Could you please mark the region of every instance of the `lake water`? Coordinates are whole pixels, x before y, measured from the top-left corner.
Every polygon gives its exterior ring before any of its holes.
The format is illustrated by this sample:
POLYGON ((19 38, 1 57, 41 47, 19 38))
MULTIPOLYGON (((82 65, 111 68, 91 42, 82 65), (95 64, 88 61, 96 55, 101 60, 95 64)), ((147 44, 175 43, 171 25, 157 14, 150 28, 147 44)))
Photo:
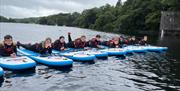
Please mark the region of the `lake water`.
MULTIPOLYGON (((98 59, 92 64, 87 64, 76 62, 73 63, 73 67, 70 69, 61 70, 50 68, 46 66, 38 64, 34 72, 23 73, 19 74, 20 73, 14 73, 10 71, 5 71, 5 77, 4 81, 0 85, 0 91, 155 91, 166 91, 164 90, 173 91, 180 90, 180 38, 176 37, 170 37, 158 38, 150 37, 151 44, 162 46, 166 46, 170 49, 167 52, 159 53, 150 52, 138 54, 134 53, 133 55, 127 55, 126 58, 118 57, 110 57, 106 60, 102 60, 98 59)), ((0 39, 2 40, 4 35, 11 34, 14 38, 14 40, 23 42, 24 43, 33 43, 42 41, 45 37, 50 37, 54 40, 58 38, 60 35, 64 35, 67 41, 67 33, 70 32, 72 33, 73 40, 81 35, 86 35, 89 39, 93 37, 97 34, 99 34, 102 36, 103 40, 107 40, 115 36, 119 36, 117 34, 113 34, 94 31, 93 30, 61 26, 63 27, 53 26, 49 26, 33 24, 6 23, 0 23, 0 39)))

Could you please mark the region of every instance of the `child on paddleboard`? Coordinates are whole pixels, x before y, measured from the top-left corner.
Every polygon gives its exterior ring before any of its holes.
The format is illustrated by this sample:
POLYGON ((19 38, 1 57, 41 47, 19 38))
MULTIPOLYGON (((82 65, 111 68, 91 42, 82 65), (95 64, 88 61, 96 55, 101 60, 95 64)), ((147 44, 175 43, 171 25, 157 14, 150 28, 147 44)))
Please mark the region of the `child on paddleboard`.
POLYGON ((16 57, 17 51, 16 47, 16 43, 12 41, 14 40, 13 39, 11 35, 6 35, 5 37, 4 35, 4 40, 1 44, 0 42, 0 56, 6 57, 10 56, 11 57, 16 57))
POLYGON ((67 43, 68 47, 73 48, 84 48, 88 47, 88 42, 86 41, 86 37, 87 36, 83 35, 79 38, 78 38, 73 41, 72 42, 71 33, 68 33, 68 38, 69 42, 68 45, 67 43))
POLYGON ((51 37, 50 39, 49 37, 44 40, 46 41, 42 41, 41 43, 32 44, 34 45, 28 44, 23 44, 19 42, 18 41, 18 46, 21 46, 27 49, 32 51, 37 52, 43 55, 47 54, 51 54, 52 52, 52 42, 51 37))
POLYGON ((100 35, 96 35, 96 37, 91 39, 89 42, 90 47, 95 48, 102 48, 101 43, 102 45, 101 36, 100 35))
POLYGON ((66 45, 64 36, 60 36, 59 39, 56 40, 53 44, 53 49, 60 51, 62 51, 66 49, 67 49, 67 43, 66 45))

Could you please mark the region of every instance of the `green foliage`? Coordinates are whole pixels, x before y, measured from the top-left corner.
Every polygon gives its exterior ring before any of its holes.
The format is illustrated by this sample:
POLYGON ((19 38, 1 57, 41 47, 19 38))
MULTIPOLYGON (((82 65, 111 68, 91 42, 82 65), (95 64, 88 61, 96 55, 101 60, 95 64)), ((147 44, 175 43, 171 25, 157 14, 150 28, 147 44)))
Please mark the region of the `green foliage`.
POLYGON ((97 14, 99 11, 99 9, 97 8, 92 8, 94 9, 84 10, 80 16, 76 19, 74 23, 78 26, 81 27, 86 28, 90 28, 91 25, 92 27, 95 22, 97 18, 97 14))
POLYGON ((121 0, 118 0, 118 1, 115 7, 108 4, 99 8, 95 8, 84 10, 81 14, 76 12, 72 13, 62 13, 45 17, 30 18, 18 19, 8 19, 4 17, 0 16, 0 20, 3 21, 13 21, 27 23, 34 23, 51 25, 55 25, 64 26, 62 25, 70 26, 74 26, 78 27, 94 29, 96 30, 108 32, 124 32, 135 33, 138 31, 155 31, 159 30, 160 19, 161 15, 161 11, 180 11, 180 0, 128 0, 122 4, 121 0))
POLYGON ((76 25, 77 26, 85 28, 89 28, 94 29, 101 31, 110 32, 118 32, 129 31, 133 32, 140 31, 155 31, 159 30, 159 26, 160 22, 161 11, 165 10, 172 11, 180 11, 180 1, 176 0, 170 0, 172 1, 166 0, 128 0, 123 4, 122 5, 121 0, 118 0, 116 7, 115 7, 108 5, 108 4, 99 8, 95 8, 83 11, 83 13, 74 21, 76 25))
POLYGON ((0 22, 8 22, 8 19, 6 17, 0 16, 0 22))
POLYGON ((15 22, 15 20, 11 18, 8 19, 8 18, 1 16, 0 17, 0 22, 15 22))
POLYGON ((22 23, 37 23, 38 20, 39 22, 39 18, 24 18, 22 19, 15 19, 14 18, 15 22, 22 23))

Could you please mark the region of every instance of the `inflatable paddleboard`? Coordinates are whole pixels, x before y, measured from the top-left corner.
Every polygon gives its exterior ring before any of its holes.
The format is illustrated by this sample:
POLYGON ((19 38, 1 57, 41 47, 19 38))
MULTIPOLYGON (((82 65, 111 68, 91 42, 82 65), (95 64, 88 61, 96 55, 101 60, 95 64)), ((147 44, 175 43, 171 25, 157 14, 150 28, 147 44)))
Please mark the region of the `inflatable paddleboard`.
POLYGON ((89 51, 85 51, 85 53, 91 55, 95 55, 97 59, 98 58, 107 58, 108 56, 108 52, 104 51, 96 50, 87 50, 89 51))
POLYGON ((143 46, 146 50, 156 52, 165 51, 169 49, 167 47, 163 47, 153 46, 143 46))
POLYGON ((78 51, 80 52, 72 52, 64 53, 60 53, 60 55, 67 57, 75 61, 85 62, 88 61, 92 61, 96 59, 95 55, 89 54, 87 54, 87 53, 83 51, 78 51))
POLYGON ((128 46, 123 48, 124 49, 128 52, 138 52, 136 53, 146 52, 148 50, 141 46, 128 46))
POLYGON ((23 54, 28 56, 30 58, 42 64, 49 66, 56 66, 54 67, 61 66, 59 67, 66 66, 72 66, 73 62, 74 61, 70 59, 65 57, 55 56, 41 57, 40 54, 26 49, 17 49, 18 51, 19 52, 23 54))
POLYGON ((2 78, 4 74, 4 72, 2 68, 0 66, 0 78, 2 78))
POLYGON ((23 70, 33 68, 36 66, 36 62, 29 58, 24 56, 25 57, 20 57, 12 58, 8 57, 0 58, 0 66, 6 69, 11 70, 23 70))
POLYGON ((126 54, 126 51, 124 49, 120 48, 111 48, 107 49, 101 50, 107 52, 109 56, 118 56, 126 54))

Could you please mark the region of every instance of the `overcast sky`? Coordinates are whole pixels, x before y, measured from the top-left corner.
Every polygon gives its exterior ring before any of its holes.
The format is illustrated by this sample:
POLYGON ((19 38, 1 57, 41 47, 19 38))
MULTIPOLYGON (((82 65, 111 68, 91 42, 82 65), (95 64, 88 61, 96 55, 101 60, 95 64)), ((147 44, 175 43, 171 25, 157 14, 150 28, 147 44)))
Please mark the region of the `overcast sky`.
POLYGON ((116 5, 116 4, 118 0, 0 0, 0 15, 13 18, 19 18, 32 17, 45 16, 55 14, 62 12, 66 13, 68 12, 72 13, 73 12, 81 12, 85 9, 87 9, 95 7, 99 7, 104 5, 108 3, 108 4, 112 5, 116 5))

